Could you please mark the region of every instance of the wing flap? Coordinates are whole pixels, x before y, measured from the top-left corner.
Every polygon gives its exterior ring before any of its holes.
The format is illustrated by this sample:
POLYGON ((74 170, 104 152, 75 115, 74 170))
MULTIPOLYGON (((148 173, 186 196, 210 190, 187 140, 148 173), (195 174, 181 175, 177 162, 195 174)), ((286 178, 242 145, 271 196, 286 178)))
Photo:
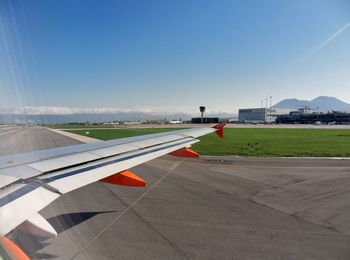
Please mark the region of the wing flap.
POLYGON ((79 166, 43 176, 40 179, 47 184, 62 193, 66 193, 70 191, 107 177, 114 174, 128 169, 166 154, 196 142, 198 141, 188 138, 185 140, 178 141, 171 143, 149 148, 105 159, 103 159, 93 163, 79 166))
POLYGON ((139 157, 137 161, 131 159, 126 161, 122 163, 118 162, 112 163, 104 166, 98 167, 98 165, 89 166, 89 168, 85 167, 86 168, 78 167, 73 170, 63 172, 54 176, 43 179, 52 187, 58 190, 62 193, 66 193, 102 179, 107 177, 115 173, 131 168, 136 165, 141 164, 155 158, 149 154, 139 157))
POLYGON ((1 222, 0 229, 0 235, 5 235, 13 229, 28 219, 35 213, 36 213, 48 205, 57 198, 59 197, 59 194, 48 190, 48 189, 32 184, 17 184, 9 189, 0 192, 0 218, 1 222))

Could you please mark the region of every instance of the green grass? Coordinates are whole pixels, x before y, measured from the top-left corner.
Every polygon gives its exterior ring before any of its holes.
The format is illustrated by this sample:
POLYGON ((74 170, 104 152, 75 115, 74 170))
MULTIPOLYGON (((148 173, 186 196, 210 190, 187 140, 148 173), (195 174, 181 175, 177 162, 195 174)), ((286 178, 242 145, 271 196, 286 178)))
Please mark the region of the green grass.
POLYGON ((109 140, 113 139, 131 137, 141 135, 157 133, 172 131, 180 130, 184 128, 126 128, 124 129, 112 129, 80 130, 68 130, 66 131, 95 138, 103 140, 109 140), (87 136, 86 132, 90 132, 87 136))
POLYGON ((200 138, 201 142, 195 145, 194 148, 203 154, 210 155, 228 155, 272 157, 319 157, 350 156, 350 131, 345 130, 311 129, 242 129, 225 129, 225 135, 223 139, 218 140, 215 135, 208 135, 200 138))
MULTIPOLYGON (((54 125, 48 125, 46 126, 51 128, 58 129, 74 129, 91 128, 114 128, 115 126, 116 125, 112 125, 104 124, 106 125, 96 124, 76 124, 56 124, 54 125)), ((121 126, 116 126, 119 127, 121 126)))
MULTIPOLYGON (((350 156, 350 130, 310 129, 257 129, 235 128, 225 129, 225 137, 221 139, 214 134, 200 137, 201 142, 194 145, 193 149, 204 155, 237 155, 242 156, 275 157, 284 156, 289 157, 296 156, 325 157, 333 157, 337 156, 346 157, 350 156)), ((174 130, 179 130, 172 128, 140 128, 138 129, 93 130, 90 130, 90 137, 106 140, 167 131, 174 130)), ((85 131, 76 131, 72 130, 69 132, 85 135, 85 131)))

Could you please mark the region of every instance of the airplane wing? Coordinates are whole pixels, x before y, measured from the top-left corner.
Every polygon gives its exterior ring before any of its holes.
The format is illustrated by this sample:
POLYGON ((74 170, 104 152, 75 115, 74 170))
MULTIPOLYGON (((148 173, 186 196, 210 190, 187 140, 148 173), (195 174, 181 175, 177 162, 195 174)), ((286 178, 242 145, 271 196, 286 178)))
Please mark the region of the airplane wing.
POLYGON ((142 186, 137 183, 140 179, 129 172, 124 172, 130 168, 161 156, 168 154, 191 157, 196 154, 187 148, 199 141, 195 138, 211 133, 216 132, 218 136, 222 137, 225 123, 209 128, 196 128, 120 139, 51 149, 28 153, 0 157, 0 236, 4 236, 18 226, 30 232, 44 236, 55 236, 56 232, 45 219, 37 213, 63 194, 100 180, 115 184, 142 186))

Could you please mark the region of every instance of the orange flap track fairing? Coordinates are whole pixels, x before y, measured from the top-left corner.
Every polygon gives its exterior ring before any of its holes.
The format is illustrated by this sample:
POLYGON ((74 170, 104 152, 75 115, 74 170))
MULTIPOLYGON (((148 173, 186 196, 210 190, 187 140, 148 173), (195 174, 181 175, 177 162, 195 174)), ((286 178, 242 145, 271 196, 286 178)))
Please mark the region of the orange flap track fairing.
POLYGON ((146 185, 146 181, 139 177, 135 174, 132 172, 128 170, 124 170, 126 171, 123 171, 100 180, 102 182, 108 183, 116 185, 126 186, 139 187, 145 187, 146 185))
POLYGON ((18 260, 28 260, 30 259, 16 244, 7 238, 5 237, 0 237, 0 240, 2 245, 10 256, 12 258, 18 260))
POLYGON ((169 154, 174 156, 188 158, 198 158, 199 156, 200 155, 196 152, 188 148, 183 148, 181 149, 180 149, 170 153, 169 154))

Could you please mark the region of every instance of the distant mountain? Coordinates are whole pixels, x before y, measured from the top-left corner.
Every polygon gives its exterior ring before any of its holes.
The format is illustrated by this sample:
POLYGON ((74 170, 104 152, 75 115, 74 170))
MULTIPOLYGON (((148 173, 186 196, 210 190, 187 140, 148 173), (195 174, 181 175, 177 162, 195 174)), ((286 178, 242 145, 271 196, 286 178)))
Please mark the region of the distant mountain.
POLYGON ((320 112, 321 112, 325 113, 329 111, 333 111, 350 112, 350 104, 349 104, 334 97, 320 96, 310 101, 295 99, 286 99, 279 102, 275 105, 272 107, 277 108, 287 108, 296 109, 301 108, 307 106, 320 112))
POLYGON ((301 100, 294 98, 292 99, 285 99, 279 102, 273 106, 274 108, 289 109, 289 108, 296 109, 307 106, 312 106, 312 103, 309 101, 305 100, 301 100))
POLYGON ((321 108, 319 109, 320 111, 322 107, 322 112, 335 110, 336 111, 343 111, 350 112, 350 104, 349 104, 338 99, 334 97, 321 96, 311 100, 311 103, 315 106, 321 108))

